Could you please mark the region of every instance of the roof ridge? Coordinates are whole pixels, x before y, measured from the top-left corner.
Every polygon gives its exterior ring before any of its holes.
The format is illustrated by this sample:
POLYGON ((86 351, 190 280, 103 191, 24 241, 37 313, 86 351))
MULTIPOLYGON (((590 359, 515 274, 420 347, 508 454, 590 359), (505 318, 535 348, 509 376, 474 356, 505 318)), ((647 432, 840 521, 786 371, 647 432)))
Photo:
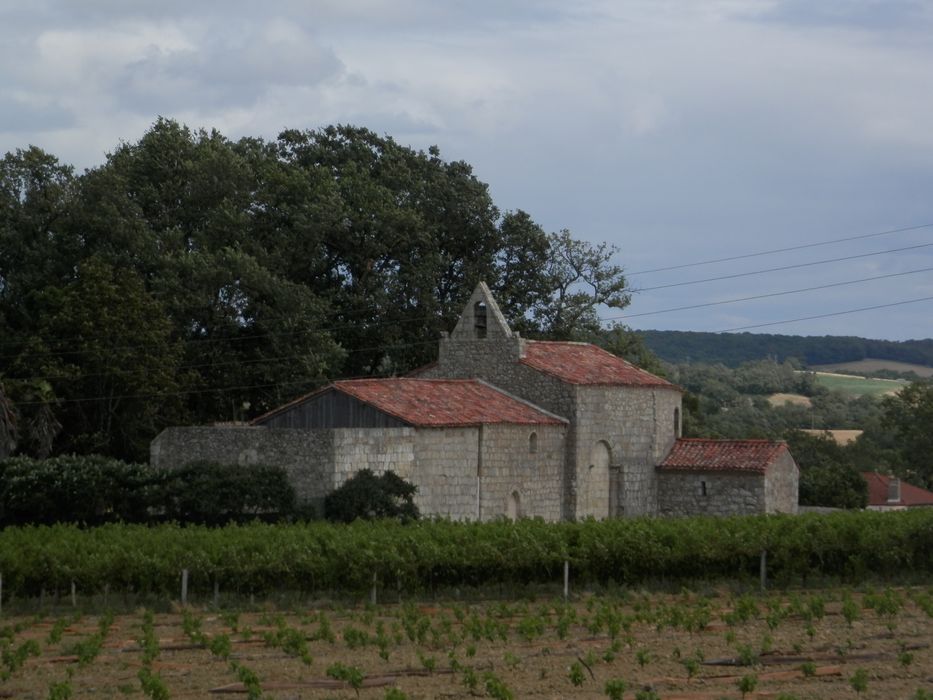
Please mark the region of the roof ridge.
POLYGON ((537 405, 530 401, 494 385, 480 378, 474 380, 481 384, 485 385, 502 394, 539 412, 554 418, 568 424, 570 421, 566 418, 537 405))

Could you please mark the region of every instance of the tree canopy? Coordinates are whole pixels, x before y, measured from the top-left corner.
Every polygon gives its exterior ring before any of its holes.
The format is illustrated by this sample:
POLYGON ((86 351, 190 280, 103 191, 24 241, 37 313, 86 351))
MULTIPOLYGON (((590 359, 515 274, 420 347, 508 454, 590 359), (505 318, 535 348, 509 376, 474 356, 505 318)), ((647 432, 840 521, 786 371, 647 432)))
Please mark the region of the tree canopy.
POLYGON ((597 306, 622 307, 628 303, 627 283, 610 246, 577 241, 569 231, 548 234, 525 211, 501 211, 467 162, 443 160, 436 146, 421 152, 357 126, 332 126, 315 130, 285 130, 272 142, 252 137, 233 141, 216 131, 197 130, 160 118, 137 142, 120 144, 100 166, 80 174, 35 146, 7 154, 0 162, 0 455, 16 451, 40 456, 68 451, 101 453, 130 460, 145 458, 149 441, 164 425, 246 419, 333 378, 402 373, 434 359, 439 333, 450 329, 476 282, 486 280, 514 326, 530 337, 583 338, 600 332, 597 306))

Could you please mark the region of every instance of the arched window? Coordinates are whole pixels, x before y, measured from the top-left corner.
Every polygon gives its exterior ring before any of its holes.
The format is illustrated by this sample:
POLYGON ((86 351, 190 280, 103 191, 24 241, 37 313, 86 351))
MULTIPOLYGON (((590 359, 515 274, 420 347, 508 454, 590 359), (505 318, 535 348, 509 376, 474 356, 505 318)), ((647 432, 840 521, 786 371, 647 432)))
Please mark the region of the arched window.
POLYGON ((536 454, 538 449, 538 437, 536 432, 532 432, 529 437, 529 454, 536 454))
POLYGON ((521 510, 521 501, 519 492, 517 490, 512 492, 508 500, 507 509, 507 516, 510 520, 515 521, 521 517, 522 517, 521 510))
POLYGON ((487 309, 486 304, 482 301, 477 301, 474 305, 473 315, 474 321, 474 330, 477 338, 486 338, 487 328, 487 309))
POLYGON ((681 433, 680 408, 674 408, 674 432, 675 438, 679 438, 681 435, 681 433))

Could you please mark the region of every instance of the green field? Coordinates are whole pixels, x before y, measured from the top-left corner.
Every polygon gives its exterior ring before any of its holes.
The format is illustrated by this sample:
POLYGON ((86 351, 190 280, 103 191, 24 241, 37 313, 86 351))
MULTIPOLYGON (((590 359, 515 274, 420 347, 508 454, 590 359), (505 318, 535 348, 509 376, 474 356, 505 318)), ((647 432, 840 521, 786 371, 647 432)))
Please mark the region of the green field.
POLYGON ((902 380, 875 379, 855 376, 819 372, 815 372, 816 383, 832 391, 838 391, 853 396, 860 396, 864 395, 879 396, 895 393, 909 383, 902 380))
POLYGON ((812 365, 811 369, 816 371, 835 372, 839 371, 850 372, 861 372, 868 373, 886 370, 897 372, 913 372, 921 377, 928 377, 933 376, 933 367, 897 361, 868 358, 858 361, 821 365, 812 365))

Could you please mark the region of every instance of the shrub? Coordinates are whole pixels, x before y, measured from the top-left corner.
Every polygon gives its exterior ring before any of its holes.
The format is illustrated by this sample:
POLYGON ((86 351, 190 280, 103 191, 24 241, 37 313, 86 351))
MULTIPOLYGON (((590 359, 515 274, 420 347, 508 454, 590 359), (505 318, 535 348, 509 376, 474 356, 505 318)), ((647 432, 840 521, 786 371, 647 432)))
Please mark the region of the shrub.
POLYGON ((163 508, 162 519, 219 526, 231 521, 245 522, 255 519, 270 521, 279 520, 291 514, 295 507, 295 492, 288 480, 285 470, 279 467, 256 465, 247 466, 227 465, 204 461, 190 463, 180 470, 162 471, 158 474, 159 486, 157 493, 163 508))
POLYGON ((390 471, 376 477, 370 469, 363 469, 350 478, 340 487, 326 497, 324 506, 325 516, 328 520, 340 522, 351 522, 357 519, 391 518, 405 520, 417 519, 420 515, 413 499, 417 487, 390 471))
POLYGON ((111 522, 148 523, 163 521, 217 525, 231 521, 244 522, 255 519, 278 520, 291 515, 295 509, 295 495, 283 468, 263 466, 228 466, 205 462, 192 463, 179 470, 157 469, 148 465, 128 463, 99 456, 64 456, 45 460, 20 457, 0 461, 0 526, 65 523, 95 526, 111 522))

